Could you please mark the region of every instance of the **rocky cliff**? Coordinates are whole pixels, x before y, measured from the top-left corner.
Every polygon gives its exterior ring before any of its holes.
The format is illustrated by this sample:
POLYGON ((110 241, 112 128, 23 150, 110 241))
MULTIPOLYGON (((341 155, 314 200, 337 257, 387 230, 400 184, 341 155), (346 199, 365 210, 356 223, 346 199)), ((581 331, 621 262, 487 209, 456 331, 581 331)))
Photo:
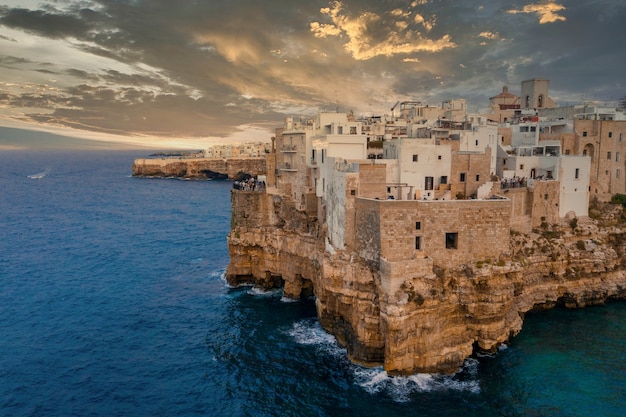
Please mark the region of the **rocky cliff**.
POLYGON ((202 179, 214 178, 231 179, 237 179, 246 174, 254 176, 262 174, 265 174, 265 158, 245 158, 230 158, 226 159, 210 158, 168 158, 136 159, 132 167, 133 176, 154 177, 168 177, 202 179))
POLYGON ((420 261, 422 272, 417 277, 390 283, 385 277, 386 263, 366 261, 350 251, 339 251, 326 245, 325 228, 313 217, 298 211, 280 196, 253 192, 232 191, 232 227, 228 239, 231 260, 226 275, 230 285, 252 284, 267 288, 284 286, 284 296, 294 298, 314 294, 320 323, 345 346, 353 360, 368 364, 382 364, 390 374, 408 374, 418 372, 452 372, 458 369, 466 358, 476 351, 493 351, 521 330, 525 313, 532 310, 550 308, 555 306, 578 307, 604 303, 608 299, 626 299, 626 224, 621 206, 608 204, 590 209, 590 218, 570 219, 559 225, 545 225, 529 234, 510 233, 509 249, 504 256, 445 269, 426 258, 420 261))

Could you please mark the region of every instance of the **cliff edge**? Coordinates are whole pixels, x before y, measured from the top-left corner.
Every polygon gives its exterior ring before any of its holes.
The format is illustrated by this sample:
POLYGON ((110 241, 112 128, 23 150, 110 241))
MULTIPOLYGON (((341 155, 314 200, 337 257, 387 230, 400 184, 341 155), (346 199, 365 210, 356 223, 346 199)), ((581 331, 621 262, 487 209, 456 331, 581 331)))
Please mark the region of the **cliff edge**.
POLYGON ((266 169, 265 157, 239 157, 237 158, 152 158, 136 159, 132 166, 132 175, 143 177, 168 177, 194 179, 238 179, 247 174, 253 176, 265 174, 266 169))
MULTIPOLYGON (((454 372, 475 351, 492 351, 521 331, 525 312, 561 305, 574 308, 603 303, 610 299, 626 299, 626 223, 622 206, 614 204, 593 204, 588 218, 569 217, 558 224, 543 224, 529 233, 508 232, 504 239, 509 244, 498 258, 487 258, 446 268, 439 265, 437 260, 419 254, 399 263, 384 257, 371 257, 364 248, 348 245, 340 250, 329 245, 326 226, 315 215, 298 210, 293 203, 277 194, 232 190, 232 221, 228 244, 231 261, 225 274, 230 285, 252 284, 264 288, 284 287, 284 296, 296 299, 314 294, 320 323, 347 349, 352 360, 372 365, 382 364, 389 374, 410 374, 418 372, 454 372)), ((368 228, 366 221, 357 227, 368 228)))

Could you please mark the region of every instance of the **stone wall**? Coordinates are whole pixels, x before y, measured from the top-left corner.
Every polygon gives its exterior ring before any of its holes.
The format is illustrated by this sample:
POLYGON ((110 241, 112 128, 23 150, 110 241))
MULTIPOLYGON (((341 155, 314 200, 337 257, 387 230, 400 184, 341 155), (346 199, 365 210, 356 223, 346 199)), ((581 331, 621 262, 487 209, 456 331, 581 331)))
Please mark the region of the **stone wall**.
POLYGON ((558 207, 560 202, 560 195, 559 191, 560 185, 560 181, 535 181, 534 186, 529 189, 531 205, 531 227, 535 228, 540 226, 545 223, 552 224, 558 224, 560 220, 558 207))
POLYGON ((409 260, 418 257, 428 256, 439 266, 447 268, 470 262, 489 259, 496 260, 506 250, 509 238, 510 200, 400 201, 357 199, 356 230, 357 253, 371 261, 378 262, 377 255, 391 262, 409 260), (446 241, 446 234, 454 234, 455 242, 446 241), (419 249, 416 240, 419 236, 419 249))
POLYGON ((453 152, 452 157, 450 176, 449 180, 453 199, 458 193, 467 198, 477 193, 479 186, 488 181, 491 175, 491 149, 488 147, 485 153, 459 152, 453 152), (465 179, 461 182, 461 174, 464 174, 465 179))
POLYGON ((380 164, 361 164, 359 168, 359 188, 358 186, 359 197, 386 199, 386 186, 385 179, 387 176, 386 172, 387 168, 386 165, 380 164))

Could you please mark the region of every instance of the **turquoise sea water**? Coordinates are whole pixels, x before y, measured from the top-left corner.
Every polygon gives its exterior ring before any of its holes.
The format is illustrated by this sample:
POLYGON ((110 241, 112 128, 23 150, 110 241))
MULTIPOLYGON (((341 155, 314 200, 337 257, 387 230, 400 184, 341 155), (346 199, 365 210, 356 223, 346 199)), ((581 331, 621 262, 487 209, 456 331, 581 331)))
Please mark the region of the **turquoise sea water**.
POLYGON ((230 182, 142 179, 130 177, 132 160, 146 155, 124 151, 61 152, 10 151, 0 153, 0 416, 626 416, 626 303, 621 302, 577 311, 559 310, 528 315, 522 332, 495 356, 471 358, 456 376, 419 375, 391 379, 379 368, 370 369, 350 363, 343 349, 316 322, 313 302, 283 302, 280 292, 263 293, 250 288, 228 289, 222 277, 228 262, 226 239, 230 222, 230 182))

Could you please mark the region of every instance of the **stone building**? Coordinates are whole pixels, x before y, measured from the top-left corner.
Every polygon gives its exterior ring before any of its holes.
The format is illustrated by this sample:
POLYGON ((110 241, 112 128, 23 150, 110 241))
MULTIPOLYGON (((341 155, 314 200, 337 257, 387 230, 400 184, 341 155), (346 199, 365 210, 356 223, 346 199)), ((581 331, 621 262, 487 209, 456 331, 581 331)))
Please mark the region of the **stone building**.
POLYGON ((500 123, 504 123, 512 119, 515 111, 520 109, 520 97, 509 92, 508 86, 503 86, 502 92, 490 98, 491 114, 487 116, 492 120, 500 123))
POLYGON ((575 141, 574 150, 575 154, 588 156, 591 160, 590 193, 601 201, 608 201, 615 194, 626 194, 626 161, 624 157, 626 153, 626 119, 622 113, 601 113, 596 110, 592 113, 582 113, 574 121, 575 141))
POLYGON ((521 100, 520 105, 522 109, 532 109, 536 110, 539 109, 556 107, 556 103, 549 97, 549 80, 532 78, 534 79, 522 81, 521 86, 521 100))
POLYGON ((626 276, 623 272, 624 239, 615 238, 596 258, 597 243, 590 233, 583 241, 570 220, 587 217, 590 195, 605 199, 625 188, 624 141, 626 123, 621 114, 588 107, 559 109, 550 98, 548 80, 524 80, 520 98, 506 90, 492 98, 493 114, 485 116, 468 114, 465 100, 452 100, 433 107, 415 101, 397 102, 389 115, 358 118, 352 113, 321 113, 312 119, 289 119, 277 130, 266 158, 267 186, 263 191, 233 190, 232 230, 228 238, 231 261, 225 274, 230 284, 251 283, 264 287, 284 286, 283 296, 294 299, 314 294, 319 322, 348 349, 350 357, 363 363, 382 364, 389 373, 454 372, 475 349, 493 351, 521 328, 524 311, 561 300, 571 303, 600 302, 615 295, 626 297, 626 276), (566 220, 572 234, 566 241, 551 237, 552 226, 561 231, 566 220), (380 157, 372 158, 368 145, 371 141, 383 142, 380 157))

